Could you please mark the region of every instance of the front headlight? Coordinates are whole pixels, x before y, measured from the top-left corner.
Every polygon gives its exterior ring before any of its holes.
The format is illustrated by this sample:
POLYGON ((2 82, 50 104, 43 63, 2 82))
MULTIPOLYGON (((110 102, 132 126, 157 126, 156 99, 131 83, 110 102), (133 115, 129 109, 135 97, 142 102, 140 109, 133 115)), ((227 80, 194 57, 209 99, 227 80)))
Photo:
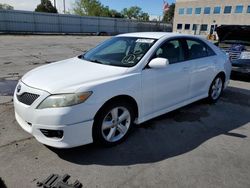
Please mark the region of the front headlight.
POLYGON ((241 59, 250 59, 250 52, 242 52, 240 58, 241 59))
POLYGON ((91 92, 82 92, 84 93, 66 94, 61 94, 51 95, 49 96, 43 101, 38 105, 37 109, 54 108, 64 107, 71 106, 82 103, 88 99, 88 97, 93 93, 91 92))

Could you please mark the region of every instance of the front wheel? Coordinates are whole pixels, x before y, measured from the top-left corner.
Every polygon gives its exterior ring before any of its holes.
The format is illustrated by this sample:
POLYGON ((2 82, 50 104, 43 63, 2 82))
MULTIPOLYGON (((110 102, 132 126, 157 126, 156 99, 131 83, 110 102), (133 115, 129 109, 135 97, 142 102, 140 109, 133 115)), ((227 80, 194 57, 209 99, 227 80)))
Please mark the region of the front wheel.
POLYGON ((222 93, 224 85, 224 82, 221 76, 217 76, 213 81, 211 85, 209 90, 209 94, 208 98, 209 102, 214 103, 219 99, 222 93))
POLYGON ((117 144, 125 140, 129 133, 133 125, 133 123, 135 118, 134 114, 133 109, 130 105, 124 102, 120 103, 112 103, 105 106, 97 115, 94 122, 93 130, 93 134, 94 142, 105 146, 112 146, 117 144))

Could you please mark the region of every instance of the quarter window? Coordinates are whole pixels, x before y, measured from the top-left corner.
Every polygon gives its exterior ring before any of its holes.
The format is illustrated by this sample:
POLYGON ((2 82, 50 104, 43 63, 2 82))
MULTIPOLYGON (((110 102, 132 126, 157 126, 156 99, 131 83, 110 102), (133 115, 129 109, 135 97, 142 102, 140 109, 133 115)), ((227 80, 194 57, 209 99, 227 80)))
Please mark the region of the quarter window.
POLYGON ((211 8, 209 7, 205 7, 204 10, 204 14, 210 14, 210 12, 211 8))
POLYGON ((232 9, 232 6, 225 6, 224 11, 225 14, 230 14, 232 9))
POLYGON ((235 13, 243 13, 243 5, 237 5, 235 9, 235 13))
POLYGON ((195 8, 195 14, 201 14, 201 8, 199 7, 197 8, 195 8))
POLYGON ((182 49, 181 42, 178 40, 172 40, 163 44, 156 52, 155 57, 159 57, 168 59, 169 63, 171 64, 183 61, 184 59, 183 51, 182 49))
POLYGON ((186 42, 187 42, 188 50, 188 59, 191 60, 189 59, 194 59, 206 57, 210 56, 215 55, 215 54, 212 49, 203 42, 198 40, 187 39, 186 42))
POLYGON ((222 7, 214 7, 214 14, 220 14, 221 8, 222 7))

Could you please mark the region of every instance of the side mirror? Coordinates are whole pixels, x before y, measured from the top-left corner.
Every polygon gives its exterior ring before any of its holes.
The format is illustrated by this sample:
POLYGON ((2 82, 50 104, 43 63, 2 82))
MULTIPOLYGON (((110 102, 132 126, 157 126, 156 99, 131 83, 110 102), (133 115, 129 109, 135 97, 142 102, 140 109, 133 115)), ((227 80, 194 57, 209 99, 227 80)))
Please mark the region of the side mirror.
POLYGON ((168 59, 162 58, 156 58, 152 59, 148 65, 150 68, 159 69, 167 67, 169 64, 169 63, 168 59))

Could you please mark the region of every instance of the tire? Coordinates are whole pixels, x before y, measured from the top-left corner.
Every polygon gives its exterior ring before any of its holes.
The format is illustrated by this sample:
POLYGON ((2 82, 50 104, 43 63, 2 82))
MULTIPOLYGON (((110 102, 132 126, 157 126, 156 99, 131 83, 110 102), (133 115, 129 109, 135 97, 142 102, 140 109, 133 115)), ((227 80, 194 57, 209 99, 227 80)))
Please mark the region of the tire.
POLYGON ((211 84, 209 90, 208 97, 208 101, 209 103, 213 103, 217 102, 217 101, 220 97, 223 91, 224 85, 224 80, 222 76, 220 75, 218 75, 218 77, 217 75, 211 84))
POLYGON ((126 139, 131 131, 133 127, 133 124, 135 119, 135 115, 134 111, 132 107, 133 106, 128 103, 124 102, 114 102, 106 105, 99 111, 95 118, 94 122, 93 131, 93 135, 94 143, 96 143, 100 145, 108 147, 116 145, 120 143, 126 139))

